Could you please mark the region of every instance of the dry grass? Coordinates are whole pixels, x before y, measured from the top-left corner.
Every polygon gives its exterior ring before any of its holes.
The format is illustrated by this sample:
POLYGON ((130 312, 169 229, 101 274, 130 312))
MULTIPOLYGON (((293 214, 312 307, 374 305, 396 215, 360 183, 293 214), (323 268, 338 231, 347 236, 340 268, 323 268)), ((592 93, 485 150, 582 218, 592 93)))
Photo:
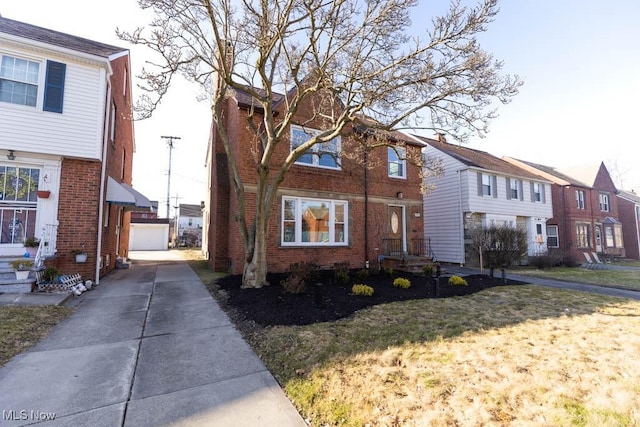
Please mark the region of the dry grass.
POLYGON ((47 335, 51 329, 72 312, 72 309, 66 307, 52 306, 36 307, 4 306, 0 308, 0 366, 6 364, 11 358, 35 344, 47 335))
POLYGON ((254 331, 249 339, 303 416, 314 426, 334 425, 357 426, 410 426, 543 425, 624 426, 640 424, 640 371, 636 360, 640 350, 640 303, 590 294, 531 286, 492 288, 467 298, 431 299, 375 306, 343 321, 298 327, 277 327, 254 331))
POLYGON ((512 273, 537 277, 570 281, 579 283, 590 284, 608 287, 640 291, 640 271, 626 270, 598 269, 596 270, 581 268, 557 267, 543 270, 535 269, 521 269, 511 270, 512 273))

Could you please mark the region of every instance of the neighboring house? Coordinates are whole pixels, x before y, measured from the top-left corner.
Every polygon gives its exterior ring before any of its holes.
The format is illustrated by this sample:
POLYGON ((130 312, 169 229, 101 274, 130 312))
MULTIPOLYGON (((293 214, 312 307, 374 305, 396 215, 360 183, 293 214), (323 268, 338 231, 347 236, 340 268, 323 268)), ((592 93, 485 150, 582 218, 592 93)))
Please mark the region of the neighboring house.
POLYGON ((175 239, 177 246, 198 247, 202 245, 203 219, 203 205, 185 204, 180 204, 178 207, 178 214, 176 219, 177 229, 177 235, 175 239))
MULTIPOLYGON (((422 223, 421 173, 419 168, 411 164, 404 157, 419 156, 421 145, 407 136, 396 132, 387 134, 390 143, 397 146, 397 150, 383 146, 370 152, 365 162, 342 154, 353 152, 358 144, 348 129, 344 135, 323 146, 316 146, 308 153, 299 158, 289 171, 281 185, 270 217, 267 253, 268 272, 284 272, 292 263, 311 261, 324 267, 332 267, 334 263, 349 262, 351 268, 377 267, 378 256, 389 255, 423 254, 424 250, 422 223)), ((214 125, 211 134, 207 157, 210 195, 204 208, 205 230, 205 251, 214 270, 228 270, 236 274, 242 273, 244 262, 244 251, 236 221, 238 201, 229 178, 226 155, 214 125)), ((226 126, 233 137, 233 149, 238 159, 245 188, 249 219, 253 214, 252 208, 257 180, 252 152, 246 144, 254 139, 246 124, 247 112, 252 100, 242 91, 229 92, 225 109, 226 126)), ((282 142, 273 156, 275 162, 283 161, 298 141, 307 138, 306 134, 322 129, 316 121, 307 122, 311 114, 302 105, 289 131, 290 142, 282 142)), ((274 106, 277 115, 285 105, 281 103, 274 106)), ((364 130, 359 134, 365 138, 364 130)))
POLYGON ((134 140, 131 103, 130 59, 128 50, 0 17, 0 219, 1 223, 0 256, 22 255, 24 238, 35 237, 41 239, 38 258, 45 257, 45 265, 58 267, 63 273, 80 273, 83 277, 96 280, 114 268, 116 257, 127 257, 129 234, 129 209, 149 209, 149 201, 131 187, 134 140), (88 261, 77 264, 71 251, 82 250, 88 254, 88 261))
POLYGON ((635 260, 640 260, 640 197, 634 192, 629 192, 620 190, 617 195, 619 218, 622 225, 622 229, 625 252, 626 257, 635 260))
POLYGON ((472 245, 472 237, 474 229, 495 226, 519 226, 526 230, 528 238, 528 256, 535 256, 546 252, 547 231, 545 226, 547 219, 552 216, 552 199, 549 181, 485 152, 449 143, 441 136, 437 140, 415 136, 424 143, 423 154, 426 158, 437 159, 441 162, 442 172, 439 176, 425 177, 426 184, 433 188, 424 196, 424 228, 434 256, 438 261, 472 265, 479 265, 479 259, 472 245))
POLYGON ((151 201, 151 211, 137 211, 131 212, 129 248, 130 251, 147 251, 168 250, 170 235, 170 220, 167 218, 158 218, 158 201, 151 201))
POLYGON ((619 257, 625 255, 622 225, 618 218, 618 203, 616 195, 617 190, 603 162, 596 167, 575 169, 572 173, 561 171, 551 167, 504 156, 505 160, 539 175, 553 183, 554 214, 547 222, 548 245, 549 249, 558 251, 563 258, 578 263, 585 263, 585 253, 595 252, 603 256, 619 257))

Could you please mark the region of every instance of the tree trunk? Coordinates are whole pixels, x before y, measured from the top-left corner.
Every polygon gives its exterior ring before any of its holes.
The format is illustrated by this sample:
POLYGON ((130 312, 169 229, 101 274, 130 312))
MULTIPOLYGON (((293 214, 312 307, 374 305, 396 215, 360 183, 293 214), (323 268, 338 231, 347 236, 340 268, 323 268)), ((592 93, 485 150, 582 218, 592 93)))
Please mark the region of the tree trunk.
POLYGON ((249 241, 253 240, 253 245, 249 247, 245 255, 245 263, 243 271, 243 276, 241 288, 259 288, 270 285, 266 279, 267 271, 267 233, 269 218, 273 198, 271 196, 272 192, 266 190, 260 185, 256 197, 257 204, 255 216, 253 232, 249 234, 249 241))

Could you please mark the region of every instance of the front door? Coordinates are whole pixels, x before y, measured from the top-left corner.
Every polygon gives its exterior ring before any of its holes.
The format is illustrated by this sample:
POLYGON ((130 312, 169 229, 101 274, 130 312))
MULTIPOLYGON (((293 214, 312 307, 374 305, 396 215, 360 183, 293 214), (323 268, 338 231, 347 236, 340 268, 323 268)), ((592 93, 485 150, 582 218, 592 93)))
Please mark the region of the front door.
POLYGON ((404 208, 401 206, 389 206, 388 211, 387 236, 388 247, 387 252, 389 255, 396 256, 402 256, 406 251, 404 215, 404 208))
POLYGON ((601 226, 596 224, 595 229, 595 236, 596 252, 600 254, 603 250, 602 249, 602 235, 601 226))

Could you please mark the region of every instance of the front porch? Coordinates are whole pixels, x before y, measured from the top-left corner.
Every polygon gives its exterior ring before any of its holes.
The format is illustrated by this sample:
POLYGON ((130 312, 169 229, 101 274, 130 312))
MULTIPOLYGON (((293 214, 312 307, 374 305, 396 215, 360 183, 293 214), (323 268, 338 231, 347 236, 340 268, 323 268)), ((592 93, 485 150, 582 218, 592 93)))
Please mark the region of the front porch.
POLYGON ((382 253, 378 256, 379 268, 382 269, 390 268, 396 271, 403 271, 413 273, 420 273, 425 265, 433 263, 434 259, 430 239, 413 239, 405 245, 402 239, 383 239, 382 244, 382 253))

